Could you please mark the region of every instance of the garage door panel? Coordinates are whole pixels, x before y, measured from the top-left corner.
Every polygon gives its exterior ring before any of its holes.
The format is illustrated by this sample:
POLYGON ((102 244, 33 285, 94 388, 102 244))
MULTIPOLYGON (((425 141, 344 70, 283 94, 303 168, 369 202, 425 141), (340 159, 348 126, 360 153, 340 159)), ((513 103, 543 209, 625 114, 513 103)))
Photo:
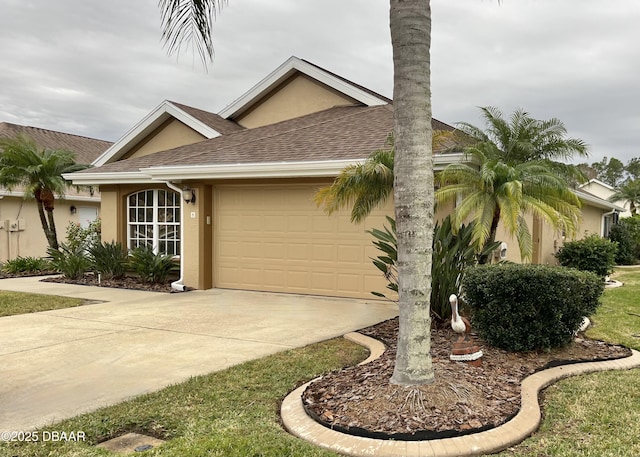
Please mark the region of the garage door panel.
POLYGON ((325 244, 317 243, 312 246, 312 258, 317 261, 326 262, 333 262, 337 260, 337 246, 334 244, 325 244))
POLYGON ((323 214, 312 216, 312 225, 311 232, 316 233, 335 233, 336 229, 336 219, 323 214))
POLYGON ((367 225, 350 223, 350 212, 344 211, 331 217, 324 214, 312 200, 319 186, 315 185, 229 186, 216 187, 214 198, 214 286, 219 287, 365 298, 371 298, 371 290, 383 291, 386 282, 368 258, 378 255, 371 242, 372 238, 366 231, 372 227, 381 228, 382 224, 370 225, 368 221, 384 221, 384 211, 367 219, 367 225))

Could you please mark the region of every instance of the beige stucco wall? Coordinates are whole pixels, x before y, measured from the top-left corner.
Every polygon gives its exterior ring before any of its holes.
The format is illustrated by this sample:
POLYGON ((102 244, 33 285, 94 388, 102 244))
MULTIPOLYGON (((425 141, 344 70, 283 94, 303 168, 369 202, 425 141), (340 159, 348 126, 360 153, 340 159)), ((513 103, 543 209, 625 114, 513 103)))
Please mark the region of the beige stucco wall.
POLYGON ((141 142, 130 151, 123 158, 141 157, 153 153, 202 141, 205 137, 191 128, 176 119, 171 118, 157 128, 141 142))
MULTIPOLYGON (((536 235, 539 233, 539 255, 538 259, 533 259, 533 263, 550 264, 557 264, 555 254, 564 242, 562 233, 553 229, 550 224, 543 222, 539 223, 539 232, 534 232, 534 225, 532 216, 527 216, 526 219, 535 242, 536 235)), ((602 227, 602 214, 608 210, 601 209, 584 203, 581 209, 581 220, 576 235, 568 239, 581 239, 589 235, 594 234, 601 235, 602 227)), ((521 263, 520 251, 517 242, 514 237, 509 236, 504 226, 500 224, 497 233, 496 239, 507 243, 508 247, 506 260, 521 263)))
POLYGON ((235 120, 241 125, 247 128, 253 128, 278 122, 321 111, 336 106, 353 105, 355 101, 326 86, 303 75, 298 74, 287 80, 280 85, 249 110, 243 113, 235 120))
MULTIPOLYGON (((184 204, 183 222, 184 270, 184 281, 187 286, 202 289, 215 286, 213 276, 214 243, 215 199, 216 187, 222 184, 260 184, 309 183, 311 180, 249 180, 194 182, 187 183, 196 192, 196 203, 184 204)), ((128 195, 139 190, 166 187, 143 185, 102 186, 102 212, 110 217, 102 217, 102 236, 105 241, 117 240, 126 243, 126 199, 128 195)), ((554 255, 563 243, 562 234, 554 230, 549 224, 539 223, 536 230, 532 216, 527 216, 527 222, 534 238, 539 239, 539 253, 535 259, 534 263, 553 264, 557 263, 554 255)), ((584 205, 582 223, 577 235, 580 239, 587 233, 600 233, 601 216, 604 210, 584 205)), ((515 238, 509 236, 502 225, 498 228, 497 239, 506 242, 508 246, 506 260, 521 263, 520 252, 515 238)), ((452 210, 451 205, 440 205, 436 217, 441 219, 452 210)), ((393 216, 393 203, 391 199, 384 208, 384 213, 393 216)), ((322 182, 314 180, 319 187, 330 183, 330 179, 322 182)), ((377 253, 372 245, 367 255, 372 257, 377 253)))
MULTIPOLYGON (((0 263, 19 256, 26 257, 30 256, 39 257, 46 256, 48 244, 41 225, 36 202, 32 200, 27 202, 21 197, 6 197, 0 198, 0 250, 0 263), (22 221, 23 230, 9 231, 10 224, 17 220, 22 221)), ((79 208, 88 207, 97 208, 99 214, 100 202, 91 202, 67 200, 56 200, 55 205, 54 216, 59 242, 65 242, 66 227, 71 223, 78 223, 80 214, 79 208), (76 207, 76 213, 71 215, 71 206, 76 207)))
POLYGON ((608 211, 584 204, 581 210, 582 214, 582 217, 579 229, 574 239, 581 239, 592 234, 602 235, 602 214, 608 211))

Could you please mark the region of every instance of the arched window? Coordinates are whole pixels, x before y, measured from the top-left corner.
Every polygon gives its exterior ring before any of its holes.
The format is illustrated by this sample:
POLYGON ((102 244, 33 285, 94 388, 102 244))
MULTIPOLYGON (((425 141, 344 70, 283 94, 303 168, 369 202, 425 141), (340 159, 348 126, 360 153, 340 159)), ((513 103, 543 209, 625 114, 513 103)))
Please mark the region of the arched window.
POLYGON ((151 246, 156 253, 168 254, 176 256, 180 255, 180 195, 176 192, 165 190, 145 190, 129 195, 128 200, 128 248, 133 249, 143 246, 151 246))

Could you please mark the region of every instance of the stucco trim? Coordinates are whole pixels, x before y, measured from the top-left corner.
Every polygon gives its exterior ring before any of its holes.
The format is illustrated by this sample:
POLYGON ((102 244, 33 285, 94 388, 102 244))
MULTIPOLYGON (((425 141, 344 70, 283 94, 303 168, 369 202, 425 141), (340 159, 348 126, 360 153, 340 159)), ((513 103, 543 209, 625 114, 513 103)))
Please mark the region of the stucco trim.
POLYGON ((249 90, 218 113, 222 117, 226 119, 237 117, 253 105, 268 92, 297 71, 306 75, 326 85, 339 92, 368 106, 386 105, 388 102, 365 91, 329 73, 294 56, 292 56, 277 68, 249 90))

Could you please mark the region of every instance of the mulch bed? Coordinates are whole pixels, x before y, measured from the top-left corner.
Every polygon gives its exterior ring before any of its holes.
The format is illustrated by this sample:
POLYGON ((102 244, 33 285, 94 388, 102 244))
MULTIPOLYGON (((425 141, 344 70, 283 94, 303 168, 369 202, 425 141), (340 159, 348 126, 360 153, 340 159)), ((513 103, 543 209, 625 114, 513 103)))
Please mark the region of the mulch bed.
POLYGON ((410 387, 392 385, 389 381, 394 369, 398 323, 396 318, 359 331, 382 342, 388 347, 382 357, 366 365, 346 368, 333 372, 314 382, 303 393, 303 404, 309 415, 324 425, 348 433, 376 438, 418 440, 459 436, 499 426, 513 417, 520 408, 521 381, 530 374, 555 365, 585 361, 606 360, 631 356, 631 351, 626 348, 580 337, 567 347, 546 352, 514 353, 481 345, 484 354, 481 367, 474 367, 462 362, 452 362, 449 358, 452 343, 457 337, 450 328, 432 328, 432 356, 436 382, 428 386, 410 387))
POLYGON ((49 278, 45 278, 40 281, 45 282, 49 282, 93 286, 138 290, 171 293, 176 293, 177 291, 171 288, 170 283, 164 284, 155 284, 145 283, 133 277, 127 277, 120 279, 107 280, 103 279, 98 283, 98 278, 93 275, 86 275, 83 279, 73 280, 59 276, 49 278))

